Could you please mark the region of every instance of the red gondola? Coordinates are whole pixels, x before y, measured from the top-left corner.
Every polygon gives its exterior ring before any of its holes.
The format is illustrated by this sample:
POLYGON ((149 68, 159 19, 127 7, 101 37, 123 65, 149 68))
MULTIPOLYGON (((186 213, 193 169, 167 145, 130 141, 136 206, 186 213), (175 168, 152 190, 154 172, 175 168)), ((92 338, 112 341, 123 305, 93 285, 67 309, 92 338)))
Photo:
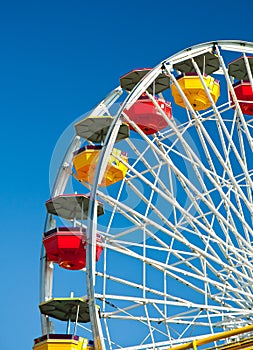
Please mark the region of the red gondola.
MULTIPOLYGON (((249 81, 242 81, 238 82, 233 85, 234 89, 234 91, 238 100, 243 114, 249 115, 253 115, 253 93, 251 85, 249 81)), ((233 99, 231 95, 231 100, 233 104, 233 99)), ((235 106, 232 107, 235 109, 235 106)))
MULTIPOLYGON (((86 250, 85 248, 87 240, 86 239, 86 233, 85 229, 81 230, 76 227, 59 227, 45 233, 43 241, 46 251, 48 260, 59 264, 63 268, 71 270, 80 270, 86 266, 86 250)), ((96 246, 96 261, 98 261, 103 250, 102 243, 100 235, 97 235, 96 246)))
MULTIPOLYGON (((228 68, 228 74, 237 80, 237 82, 233 84, 234 90, 236 96, 240 106, 243 114, 253 115, 253 92, 251 87, 249 74, 253 75, 253 57, 244 55, 240 57, 233 61, 229 63, 228 68)), ((232 103, 234 103, 233 97, 230 93, 230 98, 232 103)), ((233 104, 234 109, 237 107, 233 104)))
MULTIPOLYGON (((143 94, 128 110, 124 110, 124 112, 129 118, 131 120, 147 135, 155 133, 167 127, 168 123, 160 112, 156 107, 152 101, 148 98, 146 94, 143 94)), ((167 116, 170 119, 172 115, 170 102, 165 101, 162 99, 155 97, 156 100, 159 106, 167 116)), ((131 131, 136 129, 130 125, 130 126, 131 131)))

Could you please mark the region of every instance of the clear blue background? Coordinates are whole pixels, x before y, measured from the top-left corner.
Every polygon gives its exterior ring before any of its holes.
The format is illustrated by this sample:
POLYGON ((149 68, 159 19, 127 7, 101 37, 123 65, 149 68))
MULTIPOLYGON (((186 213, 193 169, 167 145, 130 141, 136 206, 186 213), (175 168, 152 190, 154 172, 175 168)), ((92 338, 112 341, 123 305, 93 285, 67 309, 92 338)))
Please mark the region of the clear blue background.
POLYGON ((244 0, 243 3, 224 0, 219 2, 191 1, 140 1, 136 0, 120 1, 52 0, 14 1, 10 0, 0 2, 0 53, 1 187, 1 259, 0 316, 1 326, 0 349, 11 350, 31 350, 34 338, 40 336, 39 304, 39 259, 45 212, 44 202, 49 198, 49 163, 55 145, 61 134, 70 123, 80 115, 89 110, 119 84, 119 77, 132 69, 142 67, 151 67, 180 50, 202 42, 224 39, 236 39, 253 41, 252 17, 253 7, 253 0, 244 0))

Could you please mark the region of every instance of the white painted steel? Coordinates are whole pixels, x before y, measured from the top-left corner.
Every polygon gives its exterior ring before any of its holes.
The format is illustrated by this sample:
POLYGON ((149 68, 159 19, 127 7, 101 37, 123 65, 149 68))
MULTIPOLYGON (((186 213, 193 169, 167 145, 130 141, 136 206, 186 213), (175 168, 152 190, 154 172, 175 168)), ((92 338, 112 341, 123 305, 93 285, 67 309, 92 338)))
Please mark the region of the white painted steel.
POLYGON ((231 329, 253 323, 253 300, 252 296, 253 276, 253 231, 252 224, 253 202, 252 198, 253 180, 252 136, 253 117, 243 114, 233 88, 233 79, 228 74, 228 63, 243 55, 251 84, 253 79, 247 57, 253 53, 253 43, 229 40, 205 43, 182 51, 164 60, 146 75, 129 94, 123 93, 120 88, 115 89, 113 102, 102 108, 95 109, 97 115, 110 115, 113 106, 115 118, 104 143, 92 186, 82 184, 91 191, 91 203, 88 222, 76 223, 87 227, 88 232, 86 286, 84 294, 88 294, 92 329, 96 349, 164 349, 202 335, 231 329), (186 108, 176 106, 170 89, 159 95, 172 102, 173 117, 169 119, 150 92, 146 93, 158 111, 168 123, 168 127, 152 135, 146 135, 128 116, 129 109, 162 71, 168 75, 185 102, 186 108), (173 65, 187 59, 191 59, 211 106, 207 111, 195 111, 177 82, 178 73, 173 69, 173 65), (127 152, 129 156, 128 172, 124 180, 107 188, 99 187, 109 158, 115 147, 127 152), (220 80, 221 95, 215 105, 194 57, 215 50, 221 68, 211 75, 220 80), (118 128, 124 118, 136 131, 131 131, 130 138, 115 144, 118 128), (100 260, 96 265, 94 257, 97 231, 102 237, 104 250, 100 260), (105 208, 105 216, 96 218, 96 200, 102 201, 105 208), (234 100, 235 110, 230 100, 230 94, 234 100), (99 315, 96 304, 100 306, 99 315))

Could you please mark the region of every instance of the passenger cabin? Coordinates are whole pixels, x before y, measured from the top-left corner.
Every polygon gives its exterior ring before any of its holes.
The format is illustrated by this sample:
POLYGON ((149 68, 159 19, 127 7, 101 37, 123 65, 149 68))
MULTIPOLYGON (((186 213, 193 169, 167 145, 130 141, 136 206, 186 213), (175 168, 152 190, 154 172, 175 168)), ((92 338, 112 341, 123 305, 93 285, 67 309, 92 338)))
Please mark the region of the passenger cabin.
MULTIPOLYGON (((59 227, 44 233, 43 243, 45 248, 48 260, 58 264, 61 267, 70 270, 78 270, 82 269, 86 267, 86 230, 75 227, 59 227)), ((101 236, 97 234, 96 243, 96 261, 98 261, 100 257, 103 250, 101 236)))
MULTIPOLYGON (((124 112, 128 117, 132 121, 147 135, 155 133, 167 127, 168 123, 162 114, 155 105, 148 97, 145 93, 127 110, 125 108, 124 112)), ((155 97, 156 102, 167 117, 170 119, 172 115, 170 102, 164 101, 163 99, 155 97)), ((134 130, 136 131, 134 127, 130 125, 130 129, 134 130)))
POLYGON ((90 322, 90 318, 88 302, 86 299, 78 297, 72 297, 68 298, 53 298, 43 302, 39 306, 41 314, 50 317, 54 318, 58 320, 67 322, 67 330, 66 334, 47 334, 35 339, 34 342, 33 350, 94 350, 94 342, 85 338, 80 337, 76 335, 77 323, 85 323, 90 322), (74 322, 73 334, 70 334, 70 322, 74 322))
POLYGON ((94 350, 94 342, 85 338, 80 337, 76 335, 66 334, 48 334, 46 335, 45 335, 35 339, 34 342, 33 350, 94 350))
MULTIPOLYGON (((237 80, 233 85, 235 95, 239 103, 242 113, 248 115, 253 115, 253 92, 250 80, 249 73, 253 82, 252 76, 253 68, 253 57, 249 57, 245 56, 246 57, 241 57, 229 63, 228 67, 228 71, 229 75, 237 80)), ((230 92, 230 98, 232 105, 233 109, 237 108, 234 102, 233 96, 230 92)))
MULTIPOLYGON (((183 73, 177 77, 177 81, 185 96, 188 100, 194 110, 198 111, 207 109, 212 106, 212 102, 209 98, 207 94, 204 86, 200 78, 197 73, 183 73)), ((220 96, 220 86, 219 81, 208 75, 202 75, 205 84, 208 89, 212 99, 215 104, 220 96)), ((184 108, 188 107, 187 106, 179 90, 174 83, 171 86, 172 95, 176 104, 184 108)))
MULTIPOLYGON (((239 103, 242 113, 248 115, 253 115, 253 93, 251 83, 248 81, 241 81, 234 84, 233 85, 235 94, 239 103)), ((234 110, 236 107, 234 103, 233 98, 230 93, 230 95, 231 101, 233 105, 234 110)))
MULTIPOLYGON (((103 146, 97 146, 89 145, 84 147, 83 147, 74 153, 73 160, 73 165, 75 169, 76 173, 76 177, 79 181, 83 181, 92 184, 94 180, 94 177, 97 164, 102 147, 103 146)), ((100 185, 103 186, 108 186, 113 184, 124 179, 126 175, 128 168, 122 161, 128 164, 128 158, 125 152, 114 148, 108 162, 105 172, 104 176, 100 185)))

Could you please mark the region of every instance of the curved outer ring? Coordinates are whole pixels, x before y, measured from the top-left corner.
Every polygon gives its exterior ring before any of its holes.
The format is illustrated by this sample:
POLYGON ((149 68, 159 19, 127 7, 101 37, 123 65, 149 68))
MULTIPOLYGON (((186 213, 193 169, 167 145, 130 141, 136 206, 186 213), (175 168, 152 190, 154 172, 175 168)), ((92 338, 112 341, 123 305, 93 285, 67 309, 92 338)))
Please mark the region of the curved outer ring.
MULTIPOLYGON (((214 41, 200 44, 190 47, 179 52, 162 61, 148 73, 144 77, 134 88, 124 101, 118 111, 106 137, 97 165, 90 197, 90 202, 87 227, 88 243, 86 248, 87 260, 86 275, 87 293, 89 301, 89 309, 93 336, 96 350, 106 350, 95 301, 95 259, 93 259, 95 252, 94 250, 96 238, 96 194, 100 181, 103 176, 108 159, 114 145, 120 124, 120 117, 124 109, 128 109, 150 85, 160 73, 160 70, 166 66, 167 69, 176 63, 181 61, 209 51, 213 46, 217 45, 226 50, 249 53, 253 54, 253 43, 244 41, 234 40, 223 40, 219 41, 214 41)), ((71 158, 73 151, 79 148, 80 142, 79 137, 75 136, 63 160, 54 184, 51 197, 63 193, 67 182, 70 175, 68 170, 71 164, 71 158)), ((45 251, 42 245, 41 260, 41 275, 40 302, 44 301, 52 297, 52 278, 53 280, 52 268, 46 258, 45 251)), ((110 93, 108 97, 104 100, 93 110, 92 115, 99 115, 105 105, 108 107, 114 103, 122 92, 120 86, 110 93)), ((48 332, 50 326, 47 318, 42 316, 42 333, 44 334, 48 332)), ((47 216, 45 226, 49 225, 47 216)))

